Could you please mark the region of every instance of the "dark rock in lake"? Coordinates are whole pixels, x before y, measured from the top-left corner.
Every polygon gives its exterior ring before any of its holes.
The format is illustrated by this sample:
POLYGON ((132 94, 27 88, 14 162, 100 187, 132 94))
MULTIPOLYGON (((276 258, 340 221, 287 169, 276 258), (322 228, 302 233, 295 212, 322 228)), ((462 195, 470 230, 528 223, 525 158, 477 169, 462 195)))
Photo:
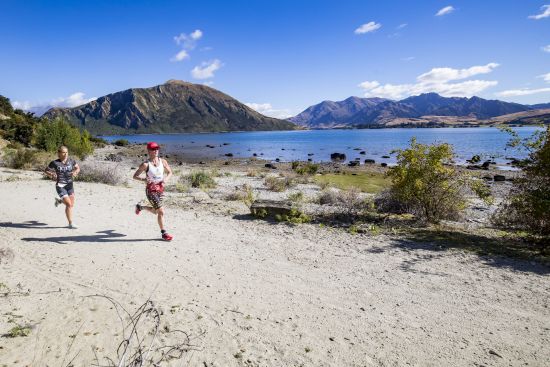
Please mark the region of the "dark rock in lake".
POLYGON ((280 159, 278 158, 275 159, 276 162, 280 162, 280 159))
POLYGON ((358 154, 365 155, 366 153, 366 151, 362 151, 358 154))
POLYGON ((469 160, 467 160, 467 162, 472 163, 477 163, 481 161, 481 157, 479 155, 475 155, 469 160))
POLYGON ((308 162, 312 162, 312 159, 310 158, 308 158, 308 162))
POLYGON ((230 143, 223 143, 224 146, 230 145, 230 143))
POLYGON ((365 159, 364 162, 366 164, 374 164, 375 162, 375 160, 373 159, 365 159))
POLYGON ((315 154, 311 153, 306 154, 309 156, 313 156, 315 154))
POLYGON ((233 153, 226 153, 225 156, 228 157, 233 157, 233 153))
POLYGON ((381 157, 381 158, 388 159, 391 157, 388 155, 384 155, 382 156, 381 157))
POLYGON ((506 180, 506 177, 503 175, 494 175, 493 178, 495 182, 502 182, 506 180))
POLYGON ((256 157, 257 157, 257 153, 253 153, 253 156, 256 157))
POLYGON ((336 161, 345 161, 346 159, 346 155, 343 153, 339 153, 335 152, 330 155, 331 160, 336 161))
POLYGON ((360 148, 353 148, 355 149, 352 149, 358 151, 362 149, 360 148))

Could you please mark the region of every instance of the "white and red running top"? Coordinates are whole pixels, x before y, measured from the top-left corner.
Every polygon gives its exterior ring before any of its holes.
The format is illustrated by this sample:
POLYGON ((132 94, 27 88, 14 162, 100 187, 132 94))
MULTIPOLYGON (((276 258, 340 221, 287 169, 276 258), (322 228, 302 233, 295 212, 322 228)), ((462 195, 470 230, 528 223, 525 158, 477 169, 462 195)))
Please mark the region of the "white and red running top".
POLYGON ((164 176, 164 166, 161 159, 159 157, 158 162, 158 166, 155 166, 152 161, 148 161, 148 168, 146 173, 147 177, 147 181, 150 183, 154 183, 159 184, 157 183, 163 182, 164 176))

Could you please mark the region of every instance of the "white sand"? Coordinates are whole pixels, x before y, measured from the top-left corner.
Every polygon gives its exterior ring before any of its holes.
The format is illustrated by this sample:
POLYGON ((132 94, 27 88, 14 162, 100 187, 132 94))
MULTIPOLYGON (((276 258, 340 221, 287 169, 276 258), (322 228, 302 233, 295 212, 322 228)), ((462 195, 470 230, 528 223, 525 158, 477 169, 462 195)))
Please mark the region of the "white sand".
MULTIPOLYGON (((198 350, 187 352, 182 361, 173 360, 171 365, 210 366, 549 366, 550 362, 550 279, 548 267, 515 260, 484 258, 458 251, 441 251, 429 246, 419 246, 383 236, 351 235, 344 231, 311 225, 289 226, 245 219, 246 207, 233 202, 233 214, 227 214, 228 204, 218 201, 208 204, 188 204, 186 208, 167 207, 167 225, 175 241, 161 243, 155 217, 145 212, 136 217, 132 207, 144 194, 138 182, 126 188, 76 182, 77 200, 75 214, 78 230, 67 230, 63 209, 53 207, 54 183, 42 180, 37 172, 16 173, 22 181, 5 181, 14 171, 0 168, 0 247, 12 249, 14 260, 0 263, 0 281, 10 288, 12 294, 0 298, 0 334, 6 333, 16 324, 33 326, 29 337, 0 338, 0 366, 64 366, 74 357, 73 366, 90 366, 95 362, 92 346, 99 357, 115 357, 122 330, 114 309, 105 299, 85 297, 96 294, 111 296, 132 312, 150 297, 163 311, 161 326, 189 332, 198 350)), ((160 336, 159 343, 173 341, 168 334, 160 336)))

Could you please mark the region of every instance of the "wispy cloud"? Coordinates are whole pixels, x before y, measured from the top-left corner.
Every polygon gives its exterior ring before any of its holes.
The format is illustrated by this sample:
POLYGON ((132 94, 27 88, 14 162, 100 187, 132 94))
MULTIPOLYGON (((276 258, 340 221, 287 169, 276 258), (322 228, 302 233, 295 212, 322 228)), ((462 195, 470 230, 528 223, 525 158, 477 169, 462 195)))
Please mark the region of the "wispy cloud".
POLYGON ((541 50, 545 52, 550 53, 550 45, 546 45, 546 46, 541 47, 541 50))
POLYGON ((175 62, 183 61, 184 60, 190 58, 190 57, 187 51, 186 50, 182 50, 175 55, 175 56, 170 59, 170 61, 175 62))
POLYGON ((408 56, 410 57, 406 57, 401 59, 402 61, 406 61, 406 62, 414 60, 416 58, 413 56, 408 56))
POLYGON ((548 74, 539 75, 538 78, 542 78, 545 82, 550 83, 550 73, 546 73, 548 74))
POLYGON ((508 90, 496 93, 497 96, 501 97, 505 97, 522 96, 535 94, 544 93, 550 92, 550 88, 546 88, 532 89, 525 88, 523 89, 508 90))
POLYGON ((190 50, 196 47, 196 42, 203 36, 203 32, 201 30, 197 29, 190 34, 181 33, 180 35, 174 37, 174 42, 175 40, 176 44, 181 45, 186 49, 190 50))
POLYGON ((245 105, 254 110, 264 115, 272 117, 281 119, 285 119, 293 116, 290 111, 291 110, 285 109, 274 109, 270 103, 245 103, 245 105))
POLYGON ((357 28, 354 32, 356 34, 363 34, 373 32, 380 28, 381 28, 381 24, 373 21, 370 22, 365 24, 364 24, 357 28))
POLYGON ((211 61, 201 63, 201 66, 196 66, 191 70, 191 74, 193 78, 198 79, 206 79, 214 77, 214 72, 220 69, 223 65, 220 60, 216 59, 211 61))
POLYGON ((395 29, 399 30, 404 28, 409 25, 406 23, 402 23, 404 24, 401 24, 395 29))
POLYGON ((182 33, 174 37, 174 40, 176 44, 182 47, 182 50, 180 51, 174 56, 169 60, 172 62, 179 62, 191 58, 188 51, 193 50, 196 46, 197 41, 203 36, 203 32, 198 29, 189 34, 182 33))
POLYGON ((528 16, 529 19, 533 19, 537 20, 545 18, 550 17, 550 5, 545 5, 541 7, 542 13, 535 15, 528 16))
POLYGON ((33 112, 38 115, 42 114, 52 107, 74 107, 82 105, 90 102, 98 98, 97 97, 85 98, 85 93, 81 92, 76 92, 67 97, 60 97, 47 102, 14 101, 12 104, 14 108, 21 109, 25 111, 33 112))
POLYGON ((436 16, 441 16, 446 15, 451 13, 456 9, 452 6, 446 6, 438 11, 435 15, 436 16))
POLYGON ((434 68, 429 71, 418 76, 415 84, 381 84, 377 81, 366 81, 359 84, 359 87, 365 91, 365 97, 382 97, 394 99, 400 99, 408 96, 431 92, 435 92, 447 97, 454 96, 465 97, 469 97, 481 92, 490 87, 497 85, 498 81, 476 80, 471 80, 460 82, 455 81, 469 78, 476 75, 489 73, 500 65, 496 63, 491 63, 481 66, 474 66, 466 69, 440 68, 434 68))

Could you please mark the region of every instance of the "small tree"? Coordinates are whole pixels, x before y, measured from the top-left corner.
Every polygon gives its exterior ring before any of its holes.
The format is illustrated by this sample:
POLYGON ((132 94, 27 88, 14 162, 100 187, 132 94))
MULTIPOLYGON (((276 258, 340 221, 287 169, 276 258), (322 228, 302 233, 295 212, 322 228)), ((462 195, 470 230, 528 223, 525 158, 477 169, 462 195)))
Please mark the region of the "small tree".
POLYGON ((94 152, 90 139, 91 137, 88 131, 85 130, 81 133, 79 129, 75 127, 65 120, 61 118, 56 118, 55 120, 42 122, 37 128, 35 136, 35 143, 38 148, 51 152, 56 152, 59 146, 63 145, 67 146, 70 152, 82 158, 94 152))
POLYGON ((514 181, 514 186, 493 218, 495 224, 504 227, 526 230, 533 234, 541 236, 550 236, 550 126, 543 130, 539 130, 527 138, 520 140, 515 132, 509 129, 505 129, 514 136, 508 145, 523 148, 529 152, 529 159, 525 161, 524 175, 514 181))
POLYGON ((448 144, 434 144, 428 145, 419 143, 413 138, 408 149, 397 150, 397 165, 389 170, 387 174, 392 181, 388 199, 397 203, 403 211, 416 215, 420 220, 431 223, 436 223, 443 219, 456 219, 466 205, 466 188, 470 187, 479 196, 488 200, 490 197, 488 188, 468 175, 460 172, 456 167, 451 164, 454 156, 452 146, 448 144))

